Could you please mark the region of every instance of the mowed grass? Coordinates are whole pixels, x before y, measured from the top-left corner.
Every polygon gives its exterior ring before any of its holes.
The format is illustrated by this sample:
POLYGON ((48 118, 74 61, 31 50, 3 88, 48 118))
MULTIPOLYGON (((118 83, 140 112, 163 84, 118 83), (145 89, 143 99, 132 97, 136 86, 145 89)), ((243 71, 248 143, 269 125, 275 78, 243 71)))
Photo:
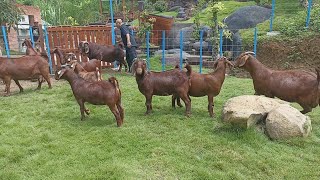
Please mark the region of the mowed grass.
MULTIPOLYGON (((0 97, 0 179, 318 179, 320 175, 320 127, 320 107, 308 114, 312 120, 313 129, 310 137, 279 141, 271 141, 264 135, 252 129, 246 130, 236 128, 221 122, 221 111, 224 104, 228 99, 240 95, 253 94, 252 79, 243 79, 232 77, 226 77, 221 93, 215 99, 215 106, 216 118, 210 118, 207 109, 207 98, 192 98, 192 115, 189 119, 184 116, 185 108, 171 109, 171 96, 160 97, 156 95, 153 99, 153 114, 145 117, 145 97, 139 92, 134 76, 124 73, 112 73, 119 81, 122 92, 122 100, 125 111, 125 122, 121 128, 116 127, 116 123, 113 115, 107 107, 87 104, 92 114, 84 121, 80 121, 79 107, 74 98, 69 84, 63 80, 53 83, 53 89, 48 89, 46 83, 41 91, 34 91, 30 88, 21 94, 15 94, 9 97, 0 97)), ((110 76, 110 72, 104 74, 105 79, 110 76)))

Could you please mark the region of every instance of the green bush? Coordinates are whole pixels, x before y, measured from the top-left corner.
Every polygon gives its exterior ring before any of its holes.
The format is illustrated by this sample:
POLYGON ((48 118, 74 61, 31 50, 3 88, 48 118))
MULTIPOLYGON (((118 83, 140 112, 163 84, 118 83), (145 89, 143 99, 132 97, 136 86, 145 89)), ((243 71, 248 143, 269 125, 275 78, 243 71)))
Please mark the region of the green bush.
POLYGON ((154 5, 155 10, 161 12, 167 11, 167 9, 168 5, 166 1, 160 0, 162 1, 157 1, 154 5))

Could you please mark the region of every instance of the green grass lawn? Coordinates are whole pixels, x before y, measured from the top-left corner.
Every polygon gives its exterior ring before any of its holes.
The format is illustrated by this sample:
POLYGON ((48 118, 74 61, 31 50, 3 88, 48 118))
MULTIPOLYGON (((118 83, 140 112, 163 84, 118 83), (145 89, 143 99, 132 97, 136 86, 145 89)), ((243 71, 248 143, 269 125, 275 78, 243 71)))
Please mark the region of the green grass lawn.
MULTIPOLYGON (((312 120, 313 129, 310 137, 279 141, 271 141, 264 135, 259 133, 252 129, 244 130, 235 128, 221 122, 221 111, 224 104, 231 97, 253 93, 252 79, 243 79, 232 77, 226 77, 221 93, 215 99, 215 106, 216 118, 210 118, 207 109, 207 98, 192 98, 192 115, 189 119, 184 116, 184 108, 171 109, 171 96, 153 97, 153 106, 154 112, 148 116, 143 115, 146 110, 144 97, 139 91, 134 77, 125 73, 114 73, 119 82, 122 93, 122 100, 125 111, 125 121, 123 127, 117 129, 114 117, 108 108, 103 106, 86 105, 91 111, 91 115, 84 121, 80 121, 79 107, 74 98, 69 84, 63 80, 53 83, 53 89, 48 89, 46 83, 41 91, 34 91, 27 87, 24 93, 0 98, 0 179, 318 179, 320 175, 320 107, 308 114, 312 120)), ((152 62, 152 69, 156 66, 157 62, 152 62)), ((111 75, 104 73, 105 79, 111 75)), ((1 85, 1 91, 5 88, 1 85)))

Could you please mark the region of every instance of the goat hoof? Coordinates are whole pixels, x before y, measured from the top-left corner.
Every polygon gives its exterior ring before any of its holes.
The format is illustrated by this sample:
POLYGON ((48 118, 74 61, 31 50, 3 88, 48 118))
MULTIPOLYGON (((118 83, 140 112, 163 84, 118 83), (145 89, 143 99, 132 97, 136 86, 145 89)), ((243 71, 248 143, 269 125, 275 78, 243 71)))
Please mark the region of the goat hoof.
POLYGON ((88 109, 86 109, 85 112, 87 115, 90 115, 90 110, 88 109))
POLYGON ((186 117, 190 118, 191 117, 191 113, 186 113, 186 117))

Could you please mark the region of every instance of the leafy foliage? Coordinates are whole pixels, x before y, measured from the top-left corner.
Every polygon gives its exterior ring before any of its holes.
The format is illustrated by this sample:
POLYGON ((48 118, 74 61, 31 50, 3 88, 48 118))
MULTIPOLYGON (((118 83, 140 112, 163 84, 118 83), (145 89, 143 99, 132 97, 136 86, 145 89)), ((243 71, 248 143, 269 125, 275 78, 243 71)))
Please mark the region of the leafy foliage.
POLYGON ((160 1, 156 1, 156 3, 154 5, 155 10, 161 12, 162 12, 166 11, 168 6, 167 2, 163 0, 158 0, 160 1))
POLYGON ((0 24, 5 23, 12 25, 16 24, 20 21, 22 17, 21 18, 21 13, 22 11, 18 8, 16 7, 14 3, 13 3, 9 0, 4 0, 0 1, 0 24))
POLYGON ((145 40, 146 33, 148 32, 152 33, 151 32, 153 28, 153 25, 156 20, 155 18, 151 18, 150 19, 149 14, 146 10, 142 12, 140 16, 141 22, 141 23, 137 32, 137 36, 143 41, 145 40))

